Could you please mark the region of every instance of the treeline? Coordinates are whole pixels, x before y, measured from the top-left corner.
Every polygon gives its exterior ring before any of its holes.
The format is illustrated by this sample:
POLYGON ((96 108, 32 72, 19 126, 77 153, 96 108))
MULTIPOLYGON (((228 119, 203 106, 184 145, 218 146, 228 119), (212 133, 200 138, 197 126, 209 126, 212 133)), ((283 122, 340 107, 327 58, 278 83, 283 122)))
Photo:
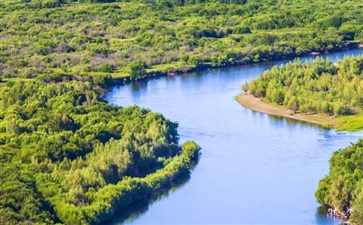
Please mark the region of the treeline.
POLYGON ((59 223, 72 224, 99 224, 110 217, 117 209, 124 209, 136 201, 147 200, 176 184, 181 176, 188 176, 191 168, 198 159, 199 147, 193 142, 187 142, 182 147, 178 146, 177 124, 165 119, 162 115, 135 107, 123 108, 109 105, 100 98, 101 89, 89 81, 71 81, 44 83, 37 81, 6 81, 0 89, 0 162, 1 166, 0 181, 0 220, 2 224, 28 224, 32 223, 49 224, 59 223))
POLYGON ((25 8, 34 9, 51 8, 60 7, 66 4, 77 3, 107 3, 120 2, 123 0, 22 0, 21 3, 24 3, 25 8))
POLYGON ((363 40, 363 18, 361 1, 301 1, 271 0, 251 1, 191 1, 158 1, 147 3, 137 1, 118 3, 101 3, 88 4, 89 1, 74 3, 64 0, 33 0, 15 1, 5 0, 0 2, 0 76, 4 79, 15 77, 24 78, 32 78, 40 76, 49 76, 53 74, 74 75, 125 77, 133 79, 141 79, 148 76, 194 70, 205 68, 265 61, 307 54, 312 51, 322 52, 340 50, 357 44, 363 40), (32 3, 41 7, 31 8, 32 3))
POLYGON ((318 58, 311 62, 304 63, 299 60, 287 63, 280 68, 276 66, 270 70, 266 71, 256 79, 243 85, 244 91, 261 98, 267 101, 282 105, 296 112, 305 113, 319 113, 336 116, 357 114, 362 112, 363 104, 363 82, 362 78, 363 66, 363 55, 356 57, 346 57, 335 65, 328 59, 318 58))
POLYGON ((363 138, 356 143, 342 150, 335 152, 330 160, 330 170, 329 175, 325 177, 319 182, 319 186, 316 195, 318 202, 329 208, 333 208, 340 212, 348 216, 350 215, 350 221, 353 224, 363 224, 363 167, 362 169, 363 161, 363 138), (352 211, 348 210, 352 208, 352 211))
POLYGON ((33 8, 33 9, 48 8, 52 8, 59 7, 65 4, 78 3, 103 3, 126 2, 132 2, 150 4, 154 4, 158 6, 166 6, 168 7, 179 6, 195 4, 213 2, 217 2, 229 4, 244 4, 248 1, 246 0, 22 0, 22 2, 26 4, 26 7, 33 8))

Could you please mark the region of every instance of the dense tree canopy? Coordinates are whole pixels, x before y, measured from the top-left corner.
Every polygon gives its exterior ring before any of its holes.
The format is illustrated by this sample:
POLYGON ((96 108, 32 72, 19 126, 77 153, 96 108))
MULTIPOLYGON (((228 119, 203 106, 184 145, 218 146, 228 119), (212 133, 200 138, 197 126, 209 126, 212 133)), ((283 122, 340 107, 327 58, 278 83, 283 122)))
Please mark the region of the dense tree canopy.
POLYGON ((330 160, 330 173, 320 181, 316 196, 318 202, 328 207, 332 207, 342 212, 347 214, 348 209, 353 209, 350 220, 355 224, 363 224, 363 171, 362 167, 363 163, 363 138, 357 143, 352 145, 342 150, 335 152, 333 156, 330 160))
POLYGON ((267 101, 282 105, 294 111, 305 113, 320 113, 337 116, 355 114, 361 113, 363 108, 363 56, 357 57, 347 57, 335 65, 328 59, 318 58, 311 62, 304 63, 299 60, 287 63, 280 68, 276 66, 269 70, 264 72, 261 76, 247 84, 243 84, 243 89, 256 97, 260 97, 267 101))
MULTIPOLYGON (((1 0, 0 5, 0 154, 0 220, 2 224, 99 224, 112 216, 116 209, 121 210, 136 202, 150 199, 177 183, 180 176, 188 176, 191 168, 198 158, 199 148, 193 141, 178 147, 177 124, 165 119, 162 115, 135 107, 123 108, 109 105, 100 98, 103 87, 112 85, 116 78, 128 77, 132 80, 142 79, 150 75, 189 71, 204 68, 258 62, 306 54, 312 52, 335 51, 356 45, 363 40, 363 3, 357 0, 319 1, 261 0, 126 0, 122 2, 114 0, 1 0)), ((362 104, 361 91, 362 58, 347 59, 337 66, 320 59, 305 66, 298 62, 291 63, 280 70, 276 68, 268 72, 258 81, 262 85, 244 85, 244 89, 269 100, 303 112, 308 111, 339 115, 359 112, 362 104), (289 87, 293 85, 297 88, 295 92, 289 87), (300 93, 307 99, 299 99, 300 93)), ((322 203, 342 207, 332 198, 319 194, 322 203)))
MULTIPOLYGON (((116 3, 112 0, 2 0, 0 4, 0 77, 7 78, 13 77, 30 78, 42 75, 61 74, 97 76, 111 74, 114 78, 135 75, 131 62, 145 62, 147 75, 203 68, 263 61, 306 54, 312 51, 335 51, 363 40, 363 2, 358 0, 321 1, 253 0, 219 1, 150 0, 116 3)), ((144 73, 139 78, 146 77, 144 73)))
POLYGON ((197 156, 198 146, 192 142, 186 143, 181 150, 178 144, 177 124, 166 120, 162 115, 135 107, 122 108, 109 105, 100 99, 100 91, 93 83, 76 81, 46 83, 35 81, 9 81, 0 88, 0 162, 1 166, 0 179, 0 218, 3 224, 32 223, 42 223, 51 224, 59 221, 68 224, 97 224, 108 218, 117 209, 124 208, 136 201, 147 199, 173 184, 179 175, 189 175, 189 170, 197 156))

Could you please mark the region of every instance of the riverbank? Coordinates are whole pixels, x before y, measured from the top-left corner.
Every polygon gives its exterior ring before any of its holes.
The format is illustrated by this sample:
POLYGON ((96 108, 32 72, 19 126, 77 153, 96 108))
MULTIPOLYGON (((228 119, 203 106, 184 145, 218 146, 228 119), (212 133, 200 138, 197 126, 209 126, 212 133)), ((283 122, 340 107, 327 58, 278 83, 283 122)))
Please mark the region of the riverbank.
MULTIPOLYGON (((133 220, 124 222, 128 224, 159 224, 163 222, 168 224, 183 223, 200 223, 239 224, 242 218, 246 224, 255 223, 257 217, 259 223, 264 224, 284 222, 290 224, 308 224, 314 221, 320 225, 331 223, 326 216, 326 210, 319 214, 318 205, 314 196, 318 182, 327 172, 329 159, 335 150, 343 148, 359 140, 360 134, 346 132, 342 133, 290 119, 286 120, 281 118, 267 116, 244 109, 231 97, 241 93, 241 84, 256 78, 264 71, 287 62, 283 60, 273 62, 206 71, 190 75, 176 76, 170 79, 164 77, 115 87, 103 97, 111 104, 123 106, 138 105, 162 113, 180 123, 179 132, 181 141, 192 138, 203 147, 203 154, 200 162, 192 173, 191 178, 185 186, 155 202, 139 214, 130 215, 133 220), (270 190, 261 192, 261 188, 265 182, 269 182, 270 190), (266 209, 265 216, 261 218, 261 201, 266 209), (244 210, 241 202, 249 206, 249 210, 244 210), (281 213, 287 209, 290 213, 281 213), (278 202, 281 207, 274 207, 278 202), (215 193, 229 193, 217 195, 215 193), (246 173, 240 171, 251 171, 246 173), (227 183, 232 185, 222 185, 227 183)), ((362 55, 362 49, 326 55, 335 62, 347 55, 362 55)), ((118 220, 120 214, 116 213, 112 225, 121 224, 122 219, 118 220)), ((314 57, 307 57, 300 60, 306 62, 314 57)))
MULTIPOLYGON (((293 59, 297 57, 316 56, 323 56, 331 53, 363 48, 363 43, 357 42, 351 43, 346 43, 340 48, 335 48, 335 49, 316 51, 318 50, 312 50, 300 53, 294 53, 286 55, 279 55, 278 57, 270 56, 272 58, 265 58, 261 57, 257 60, 252 60, 257 57, 254 55, 250 56, 250 57, 246 55, 243 60, 239 59, 227 60, 223 63, 214 65, 209 62, 205 63, 201 63, 200 61, 198 65, 194 65, 188 64, 189 65, 181 64, 181 65, 173 63, 174 64, 160 64, 148 69, 146 69, 146 73, 141 77, 135 80, 147 80, 160 77, 167 76, 173 76, 191 73, 197 72, 201 72, 210 69, 218 69, 230 67, 242 66, 261 63, 270 62, 276 61, 284 59, 289 60, 293 59)), ((125 73, 122 77, 112 77, 116 84, 126 83, 134 81, 129 75, 125 73)), ((258 52, 257 55, 265 55, 267 52, 258 52)))
POLYGON ((327 116, 319 114, 310 114, 312 115, 306 114, 296 113, 291 110, 285 108, 281 106, 275 105, 271 103, 267 103, 261 100, 261 99, 249 94, 242 94, 238 96, 237 95, 236 99, 239 103, 245 107, 254 111, 264 113, 270 115, 283 117, 314 124, 329 128, 338 128, 339 124, 337 118, 327 116))
MULTIPOLYGON (((200 155, 200 148, 194 141, 188 141, 181 146, 180 153, 179 155, 172 158, 170 160, 164 167, 144 177, 128 177, 120 181, 114 185, 108 185, 98 190, 95 194, 95 201, 81 208, 73 207, 68 207, 61 216, 60 219, 67 224, 95 224, 102 224, 114 216, 116 211, 119 213, 133 205, 142 202, 147 203, 157 198, 189 178, 191 171, 198 162, 200 155), (75 218, 70 215, 77 215, 78 212, 80 216, 75 218), (111 204, 101 204, 107 202, 105 203, 111 202, 111 204)), ((66 204, 68 203, 61 202, 60 204, 66 204)))
POLYGON ((328 52, 327 50, 319 51, 309 51, 298 54, 282 55, 279 57, 273 57, 269 59, 260 58, 259 60, 255 61, 247 59, 243 60, 232 60, 220 65, 213 65, 209 63, 196 65, 182 65, 184 66, 173 64, 172 66, 167 64, 163 65, 159 65, 145 70, 147 71, 140 77, 136 79, 132 79, 128 73, 119 74, 102 72, 91 72, 72 74, 72 72, 67 73, 65 72, 57 72, 50 74, 42 74, 34 78, 26 78, 14 77, 1 79, 6 82, 9 81, 20 80, 24 81, 33 80, 39 80, 45 83, 71 81, 75 80, 85 82, 91 82, 98 85, 102 88, 104 93, 110 90, 115 86, 127 84, 136 81, 146 81, 163 77, 172 77, 187 74, 201 72, 211 69, 219 69, 231 67, 244 66, 254 64, 278 61, 279 60, 291 60, 297 57, 316 56, 322 56, 333 53, 363 48, 363 43, 358 42, 356 43, 347 43, 341 48, 332 49, 328 52))

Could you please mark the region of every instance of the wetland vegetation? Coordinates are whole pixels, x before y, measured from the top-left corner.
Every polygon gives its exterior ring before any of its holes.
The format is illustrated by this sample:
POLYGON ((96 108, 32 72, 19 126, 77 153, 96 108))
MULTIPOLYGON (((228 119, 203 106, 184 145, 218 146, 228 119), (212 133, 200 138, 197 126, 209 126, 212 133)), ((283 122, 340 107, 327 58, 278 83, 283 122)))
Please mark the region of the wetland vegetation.
MULTIPOLYGON (((300 1, 274 0, 249 1, 245 0, 229 1, 178 1, 170 0, 117 2, 113 1, 31 0, 2 0, 0 7, 0 168, 0 220, 5 224, 100 224, 111 217, 115 211, 125 209, 135 203, 151 199, 178 183, 181 177, 187 177, 198 159, 200 147, 191 140, 179 147, 178 140, 177 123, 170 121, 160 114, 135 106, 126 108, 110 105, 101 98, 102 94, 119 80, 137 80, 156 75, 172 74, 215 67, 261 62, 309 54, 315 52, 336 51, 358 46, 363 38, 363 3, 359 1, 300 1)), ((347 59, 337 66, 327 61, 320 59, 310 65, 315 77, 306 78, 308 91, 323 90, 327 86, 336 92, 330 96, 313 95, 311 103, 301 102, 295 107, 292 99, 297 93, 291 93, 285 105, 293 106, 295 110, 320 112, 336 116, 351 114, 346 123, 350 127, 361 128, 357 123, 362 101, 359 96, 362 88, 355 69, 362 70, 362 57, 347 59), (315 100, 320 97, 328 97, 321 108, 315 100), (313 80, 321 78, 327 83, 315 85, 313 80), (344 85, 344 81, 354 89, 345 91, 344 85), (341 67, 343 76, 333 76, 341 67)), ((321 203, 343 208, 336 203, 333 197, 324 197, 331 183, 328 177, 322 181, 318 197, 321 203)), ((285 104, 280 89, 269 88, 267 98, 280 104, 285 104)), ((250 85, 249 90, 263 98, 258 89, 265 86, 261 80, 261 87, 250 85)), ((287 65, 288 69, 302 69, 303 65, 296 61, 287 65)), ((281 72, 276 68, 266 73, 281 72)))

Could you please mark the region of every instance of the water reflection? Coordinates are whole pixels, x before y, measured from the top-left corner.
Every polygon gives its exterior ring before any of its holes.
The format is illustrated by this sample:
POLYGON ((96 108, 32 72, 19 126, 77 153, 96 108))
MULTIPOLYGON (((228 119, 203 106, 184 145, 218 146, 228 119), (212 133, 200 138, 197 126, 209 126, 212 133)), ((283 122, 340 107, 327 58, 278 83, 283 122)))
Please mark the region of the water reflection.
POLYGON ((146 213, 150 206, 154 204, 156 202, 166 198, 171 194, 178 190, 178 189, 183 187, 190 179, 190 175, 188 175, 179 178, 170 189, 163 190, 163 191, 154 196, 148 201, 144 201, 138 202, 127 208, 121 211, 116 211, 115 214, 116 216, 111 219, 110 220, 105 222, 104 225, 120 225, 126 223, 131 223, 138 218, 146 213))
MULTIPOLYGON (((263 114, 265 116, 269 117, 269 118, 275 127, 276 126, 283 127, 287 125, 294 126, 301 126, 302 124, 307 127, 312 127, 319 128, 327 130, 329 130, 329 128, 321 128, 321 126, 303 121, 301 121, 290 118, 280 117, 282 116, 269 115, 263 114)), ((257 112, 253 112, 257 114, 262 114, 262 113, 257 112)))
MULTIPOLYGON (((106 97, 110 103, 126 106, 135 104, 161 113, 171 120, 179 122, 180 143, 193 138, 202 147, 203 158, 193 172, 192 178, 181 188, 144 208, 134 215, 129 215, 133 221, 123 221, 127 224, 319 224, 323 225, 340 224, 336 221, 327 220, 326 215, 320 213, 314 196, 319 180, 330 171, 328 161, 334 151, 358 140, 363 133, 342 133, 295 121, 254 112, 242 107, 233 98, 240 93, 242 84, 255 78, 265 70, 287 62, 283 61, 253 65, 210 70, 202 72, 171 77, 162 77, 142 82, 142 84, 134 87, 130 84, 115 88, 106 97)), ((333 60, 344 57, 344 53, 336 53, 329 55, 333 60)), ((345 52, 352 55, 363 53, 363 50, 354 50, 345 52)), ((116 218, 125 218, 116 213, 114 221, 121 222, 116 218)), ((310 60, 315 57, 308 57, 301 60, 310 60)))
POLYGON ((144 80, 136 82, 132 82, 130 83, 131 91, 131 92, 135 93, 133 92, 138 92, 143 91, 145 93, 147 90, 147 85, 148 81, 144 80))

